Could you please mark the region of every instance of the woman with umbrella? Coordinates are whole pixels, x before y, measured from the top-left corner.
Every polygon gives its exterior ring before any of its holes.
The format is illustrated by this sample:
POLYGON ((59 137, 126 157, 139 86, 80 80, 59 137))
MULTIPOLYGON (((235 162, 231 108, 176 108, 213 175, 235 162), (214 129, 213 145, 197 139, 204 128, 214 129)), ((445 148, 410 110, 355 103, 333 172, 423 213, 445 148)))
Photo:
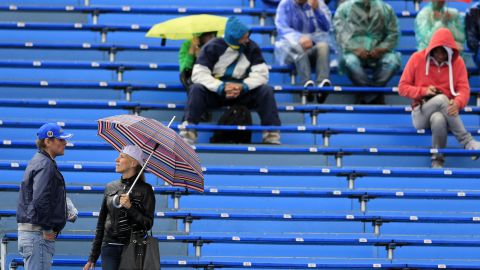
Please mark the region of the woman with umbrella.
POLYGON ((121 174, 121 179, 108 183, 106 187, 102 204, 97 224, 95 237, 92 245, 92 249, 88 260, 83 269, 93 269, 98 258, 101 253, 102 259, 102 269, 107 270, 118 270, 120 263, 123 249, 129 242, 131 236, 145 236, 148 230, 152 229, 154 217, 155 199, 151 184, 146 183, 142 168, 145 159, 143 151, 137 146, 133 145, 127 145, 121 152, 115 162, 115 168, 116 172, 121 174), (130 193, 125 195, 135 181, 137 177, 139 178, 130 193))

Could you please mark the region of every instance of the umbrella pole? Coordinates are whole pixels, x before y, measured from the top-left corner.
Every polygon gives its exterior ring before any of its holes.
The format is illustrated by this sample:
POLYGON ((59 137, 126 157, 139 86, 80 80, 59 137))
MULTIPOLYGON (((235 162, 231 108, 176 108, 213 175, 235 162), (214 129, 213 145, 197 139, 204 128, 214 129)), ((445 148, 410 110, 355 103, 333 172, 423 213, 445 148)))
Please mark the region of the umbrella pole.
MULTIPOLYGON (((146 166, 153 154, 159 146, 159 144, 157 143, 145 162, 141 170, 138 174, 135 180, 129 190, 126 194, 129 195, 131 192, 137 181, 140 177, 144 170, 145 170, 146 166)), ((173 122, 175 118, 175 116, 174 115, 167 126, 169 129, 170 127, 170 126, 173 122)))

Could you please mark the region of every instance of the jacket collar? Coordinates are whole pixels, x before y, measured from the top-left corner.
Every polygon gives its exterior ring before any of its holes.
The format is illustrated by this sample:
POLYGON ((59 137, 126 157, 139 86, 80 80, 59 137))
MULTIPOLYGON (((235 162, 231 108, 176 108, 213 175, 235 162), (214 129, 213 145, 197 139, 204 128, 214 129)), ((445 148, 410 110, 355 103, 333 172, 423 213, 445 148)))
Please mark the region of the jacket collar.
POLYGON ((122 184, 128 185, 127 186, 132 184, 134 182, 137 175, 132 175, 134 176, 127 178, 123 178, 122 176, 121 180, 122 184))
POLYGON ((38 150, 38 153, 42 154, 47 157, 55 163, 56 163, 55 161, 45 150, 41 149, 42 150, 38 150))

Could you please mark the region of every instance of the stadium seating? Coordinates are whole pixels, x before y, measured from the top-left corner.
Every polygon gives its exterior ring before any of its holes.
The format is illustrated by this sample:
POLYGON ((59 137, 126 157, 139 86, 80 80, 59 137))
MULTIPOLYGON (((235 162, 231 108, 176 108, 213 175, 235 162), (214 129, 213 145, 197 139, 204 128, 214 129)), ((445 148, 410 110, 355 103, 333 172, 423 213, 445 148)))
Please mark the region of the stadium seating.
MULTIPOLYGON (((110 145, 97 136, 97 119, 116 114, 135 114, 154 118, 164 123, 176 116, 172 129, 195 128, 199 133, 199 144, 192 146, 200 156, 206 185, 203 193, 167 185, 151 174, 147 174, 147 181, 152 184, 157 199, 153 233, 160 243, 162 269, 209 269, 232 268, 267 269, 480 269, 480 240, 478 233, 480 214, 478 210, 480 169, 473 157, 480 155, 480 151, 462 149, 450 134, 447 149, 431 149, 430 131, 413 129, 410 118, 411 108, 407 100, 398 97, 398 73, 386 87, 355 87, 332 61, 332 87, 304 87, 295 84, 294 67, 278 65, 274 60, 272 43, 276 34, 273 22, 275 7, 260 0, 212 0, 200 3, 190 0, 163 0, 154 4, 147 0, 116 0, 56 1, 10 0, 0 5, 0 31, 3 35, 0 48, 0 193, 4 200, 0 209, 1 269, 23 269, 23 262, 17 250, 16 203, 20 183, 28 161, 35 151, 35 133, 39 126, 48 121, 56 122, 76 136, 67 144, 65 157, 58 157, 57 164, 65 177, 68 194, 80 212, 76 223, 68 223, 58 240, 53 269, 77 269, 86 263, 106 182, 119 178, 114 171, 114 160, 117 154, 110 145), (153 24, 179 16, 204 13, 238 17, 252 28, 251 38, 259 44, 270 68, 270 83, 274 88, 283 126, 261 126, 254 112, 253 126, 224 126, 215 124, 222 110, 214 110, 212 122, 184 126, 180 123, 185 103, 185 91, 179 82, 177 53, 181 41, 169 40, 165 47, 160 45, 160 39, 144 38, 145 33, 153 24), (252 130, 252 143, 244 145, 211 144, 208 139, 215 130, 252 130), (351 95, 371 92, 387 94, 387 105, 352 105, 351 95), (282 146, 260 145, 263 130, 280 130, 282 135, 282 146), (306 103, 307 92, 329 92, 326 104, 306 103), (446 155, 447 163, 444 169, 430 169, 430 155, 439 153, 446 155)), ((400 21, 401 39, 397 49, 402 55, 403 65, 415 49, 413 21, 417 13, 412 2, 389 0, 400 21)), ((461 114, 468 130, 475 136, 479 135, 480 78, 467 49, 465 56, 470 76, 472 98, 461 114)), ((467 4, 448 3, 464 11, 467 4)))

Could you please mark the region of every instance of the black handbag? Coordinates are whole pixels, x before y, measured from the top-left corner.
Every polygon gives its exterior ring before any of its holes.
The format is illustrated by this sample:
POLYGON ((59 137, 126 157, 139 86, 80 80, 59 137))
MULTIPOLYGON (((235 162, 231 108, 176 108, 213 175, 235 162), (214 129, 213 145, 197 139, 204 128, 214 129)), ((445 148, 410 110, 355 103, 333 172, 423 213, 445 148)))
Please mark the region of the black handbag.
POLYGON ((157 239, 153 237, 150 230, 150 235, 139 234, 132 233, 129 244, 124 247, 122 252, 119 270, 160 270, 160 255, 158 243, 157 239))

